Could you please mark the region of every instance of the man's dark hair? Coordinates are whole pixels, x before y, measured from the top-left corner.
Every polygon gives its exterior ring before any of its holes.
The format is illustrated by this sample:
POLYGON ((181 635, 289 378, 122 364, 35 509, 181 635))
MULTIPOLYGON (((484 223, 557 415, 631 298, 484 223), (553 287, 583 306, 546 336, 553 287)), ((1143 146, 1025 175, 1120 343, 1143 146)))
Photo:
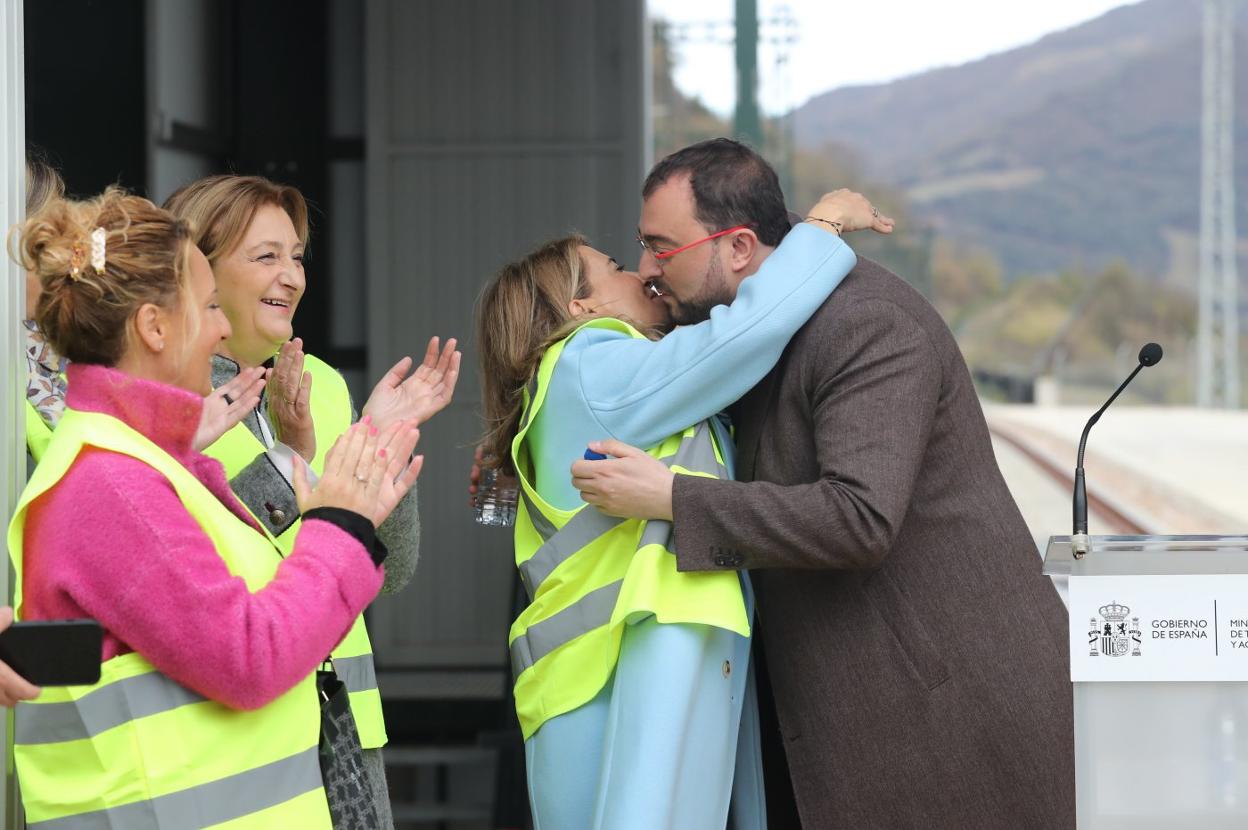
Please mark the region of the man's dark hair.
POLYGON ((748 146, 728 138, 715 138, 691 145, 668 156, 657 163, 646 178, 642 192, 643 200, 674 176, 688 174, 693 191, 696 219, 712 231, 724 230, 737 225, 749 225, 764 245, 777 246, 791 228, 782 192, 776 173, 766 160, 748 146))

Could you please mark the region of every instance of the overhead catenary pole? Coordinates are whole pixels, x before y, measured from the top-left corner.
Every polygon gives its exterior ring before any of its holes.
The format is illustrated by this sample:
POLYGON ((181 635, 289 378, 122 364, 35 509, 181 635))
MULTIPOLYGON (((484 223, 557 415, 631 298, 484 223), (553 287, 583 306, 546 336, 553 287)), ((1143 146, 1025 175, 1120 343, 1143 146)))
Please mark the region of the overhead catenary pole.
POLYGON ((1238 408, 1240 404, 1238 309, 1233 139, 1234 113, 1233 83, 1234 71, 1234 21, 1232 0, 1205 0, 1203 12, 1202 120, 1201 185, 1198 290, 1199 303, 1197 403, 1203 407, 1238 408))
POLYGON ((734 120, 734 133, 737 139, 746 143, 762 152, 764 140, 758 98, 758 55, 759 25, 757 0, 735 0, 735 47, 737 78, 737 93, 734 120))

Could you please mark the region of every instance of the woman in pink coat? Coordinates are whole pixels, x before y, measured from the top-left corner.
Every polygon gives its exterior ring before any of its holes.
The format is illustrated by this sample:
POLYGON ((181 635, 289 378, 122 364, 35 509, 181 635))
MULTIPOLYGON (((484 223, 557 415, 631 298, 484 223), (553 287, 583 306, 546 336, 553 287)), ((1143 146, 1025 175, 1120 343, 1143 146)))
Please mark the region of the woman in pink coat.
MULTIPOLYGON (((51 486, 39 479, 63 434, 59 428, 15 518, 20 586, 18 614, 21 619, 96 618, 105 630, 102 665, 135 652, 155 677, 171 681, 192 699, 220 705, 218 718, 238 710, 258 710, 302 687, 382 586, 385 550, 373 533, 420 474, 421 456, 408 463, 419 433, 406 421, 381 433, 361 421, 337 442, 315 488, 301 466, 295 476, 303 523, 293 550, 264 585, 251 585, 233 571, 206 528, 179 496, 179 472, 82 440, 83 447, 51 486)), ((89 203, 58 202, 25 224, 19 235, 18 253, 43 286, 35 315, 41 332, 57 353, 69 359, 67 405, 70 412, 92 413, 110 435, 131 429, 157 447, 143 451, 151 458, 169 456, 194 477, 200 502, 218 500, 229 512, 217 511, 227 523, 245 523, 264 541, 254 520, 232 493, 220 463, 194 450, 193 442, 210 384, 211 355, 229 334, 207 259, 191 244, 188 226, 143 199, 112 189, 89 203)), ((253 812, 225 798, 209 806, 223 822, 253 812)), ((150 767, 130 753, 116 760, 119 778, 129 763, 145 787, 150 767)), ((87 813, 89 807, 57 804, 55 793, 39 809, 67 814, 87 813)), ((117 800, 112 790, 94 795, 96 805, 117 800)), ((91 802, 83 793, 66 793, 63 798, 91 802)), ((19 774, 28 788, 19 745, 19 774)), ((66 759, 81 758, 67 745, 66 759)), ((24 703, 32 713, 45 707, 24 703)))

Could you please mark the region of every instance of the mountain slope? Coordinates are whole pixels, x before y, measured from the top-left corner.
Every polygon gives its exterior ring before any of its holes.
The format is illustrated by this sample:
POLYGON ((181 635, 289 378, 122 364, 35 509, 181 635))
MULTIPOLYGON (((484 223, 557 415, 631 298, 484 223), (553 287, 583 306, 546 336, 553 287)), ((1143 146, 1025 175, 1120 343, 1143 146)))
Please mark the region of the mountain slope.
MULTIPOLYGON (((1078 264, 1093 268, 1118 258, 1155 275, 1169 273, 1173 282, 1191 284, 1191 237, 1198 225, 1200 124, 1201 6, 1198 0, 1151 0, 1109 12, 1082 26, 1047 36, 1033 44, 959 67, 936 70, 885 85, 839 90, 814 98, 796 114, 798 145, 814 149, 829 141, 844 144, 861 157, 874 175, 905 188, 920 215, 946 233, 988 248, 1000 257, 1010 274, 1056 270, 1078 264)), ((1248 197, 1248 55, 1244 38, 1237 38, 1237 180, 1248 197)), ((1240 198, 1239 226, 1248 218, 1248 198, 1240 198)), ((1238 28, 1243 31, 1246 9, 1240 6, 1238 28)))

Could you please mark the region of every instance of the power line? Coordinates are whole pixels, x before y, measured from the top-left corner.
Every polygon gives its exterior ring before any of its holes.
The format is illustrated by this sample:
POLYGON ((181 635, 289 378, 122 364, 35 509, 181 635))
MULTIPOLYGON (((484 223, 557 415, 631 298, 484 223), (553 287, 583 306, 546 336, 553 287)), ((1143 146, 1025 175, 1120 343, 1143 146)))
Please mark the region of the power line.
POLYGON ((787 3, 772 3, 771 12, 765 16, 758 15, 758 0, 736 0, 734 20, 663 21, 662 25, 669 44, 676 50, 682 45, 695 43, 734 47, 737 73, 737 92, 733 123, 735 135, 764 152, 777 170, 786 193, 792 189, 793 173, 795 103, 790 96, 791 51, 800 39, 797 18, 787 3), (779 105, 779 112, 770 119, 771 127, 765 128, 759 100, 760 94, 766 94, 768 101, 779 105), (772 60, 770 72, 759 73, 759 47, 766 47, 772 60))

